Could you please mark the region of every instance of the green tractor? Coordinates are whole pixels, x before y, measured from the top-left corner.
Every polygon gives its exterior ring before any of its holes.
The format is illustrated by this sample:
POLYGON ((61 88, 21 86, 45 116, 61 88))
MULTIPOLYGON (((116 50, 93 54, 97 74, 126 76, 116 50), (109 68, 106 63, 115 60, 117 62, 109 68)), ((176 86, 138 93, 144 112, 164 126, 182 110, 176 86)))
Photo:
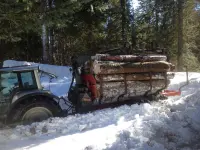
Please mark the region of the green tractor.
POLYGON ((62 110, 58 103, 60 99, 47 90, 44 90, 41 85, 40 80, 38 73, 39 70, 37 66, 21 66, 17 67, 4 68, 0 69, 0 118, 1 122, 8 124, 24 124, 44 120, 50 117, 57 116, 62 112, 62 110))

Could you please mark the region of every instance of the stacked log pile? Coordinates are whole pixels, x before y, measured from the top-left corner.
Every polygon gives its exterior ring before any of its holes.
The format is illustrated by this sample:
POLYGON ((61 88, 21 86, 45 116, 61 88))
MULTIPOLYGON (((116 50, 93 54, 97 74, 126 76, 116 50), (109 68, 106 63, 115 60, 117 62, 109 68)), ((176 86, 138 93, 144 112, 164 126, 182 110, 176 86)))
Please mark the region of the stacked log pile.
POLYGON ((173 74, 169 74, 168 72, 172 72, 175 68, 172 64, 166 61, 167 60, 166 56, 160 55, 146 55, 142 56, 130 55, 123 55, 111 56, 107 54, 92 56, 93 62, 93 71, 95 75, 98 85, 98 90, 103 97, 112 99, 116 98, 120 95, 124 95, 133 96, 144 95, 148 90, 152 93, 162 89, 166 88, 169 83, 169 79, 173 78, 173 74))

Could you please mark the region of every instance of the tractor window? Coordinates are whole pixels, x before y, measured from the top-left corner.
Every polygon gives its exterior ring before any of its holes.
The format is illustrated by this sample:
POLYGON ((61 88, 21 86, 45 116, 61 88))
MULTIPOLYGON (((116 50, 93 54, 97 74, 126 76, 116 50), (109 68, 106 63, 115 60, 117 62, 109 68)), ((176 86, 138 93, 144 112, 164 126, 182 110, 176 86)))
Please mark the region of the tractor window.
POLYGON ((37 86, 36 81, 34 77, 35 77, 34 74, 34 72, 25 72, 21 73, 21 75, 22 85, 24 89, 37 88, 37 86))
POLYGON ((10 72, 6 72, 4 73, 0 73, 0 78, 1 76, 0 81, 1 81, 0 84, 0 93, 4 96, 9 96, 14 89, 18 89, 19 88, 19 84, 18 80, 17 73, 10 72))

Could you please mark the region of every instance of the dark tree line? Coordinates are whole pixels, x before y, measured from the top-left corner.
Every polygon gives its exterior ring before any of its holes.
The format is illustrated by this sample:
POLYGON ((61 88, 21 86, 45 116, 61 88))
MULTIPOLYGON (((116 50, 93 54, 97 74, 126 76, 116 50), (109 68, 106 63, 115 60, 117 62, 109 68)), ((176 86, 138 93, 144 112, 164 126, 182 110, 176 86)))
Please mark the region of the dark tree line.
POLYGON ((199 70, 198 64, 200 59, 200 54, 199 50, 200 46, 200 20, 199 5, 197 1, 189 0, 138 0, 139 6, 134 9, 132 0, 46 0, 1 0, 0 5, 0 58, 1 62, 7 59, 23 60, 48 63, 62 65, 70 65, 70 56, 84 54, 94 54, 106 50, 117 48, 121 48, 126 53, 132 53, 140 49, 152 49, 165 48, 165 52, 173 63, 177 64, 179 70, 182 70, 184 64, 190 66, 191 70, 199 70))

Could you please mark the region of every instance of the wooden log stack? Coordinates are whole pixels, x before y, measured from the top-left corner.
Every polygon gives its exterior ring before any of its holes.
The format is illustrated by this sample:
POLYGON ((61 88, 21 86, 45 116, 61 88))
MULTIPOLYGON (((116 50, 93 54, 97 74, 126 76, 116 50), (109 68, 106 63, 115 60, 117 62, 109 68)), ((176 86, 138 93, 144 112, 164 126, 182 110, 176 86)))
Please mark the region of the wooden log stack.
POLYGON ((92 67, 90 62, 87 68, 91 68, 95 76, 97 83, 98 90, 101 96, 106 97, 115 98, 119 96, 124 94, 129 95, 143 95, 148 91, 155 92, 159 90, 167 87, 171 78, 173 78, 174 74, 169 72, 174 71, 175 67, 174 65, 168 62, 166 56, 162 55, 145 55, 141 56, 133 55, 122 55, 112 56, 108 54, 98 54, 92 57, 92 67))

